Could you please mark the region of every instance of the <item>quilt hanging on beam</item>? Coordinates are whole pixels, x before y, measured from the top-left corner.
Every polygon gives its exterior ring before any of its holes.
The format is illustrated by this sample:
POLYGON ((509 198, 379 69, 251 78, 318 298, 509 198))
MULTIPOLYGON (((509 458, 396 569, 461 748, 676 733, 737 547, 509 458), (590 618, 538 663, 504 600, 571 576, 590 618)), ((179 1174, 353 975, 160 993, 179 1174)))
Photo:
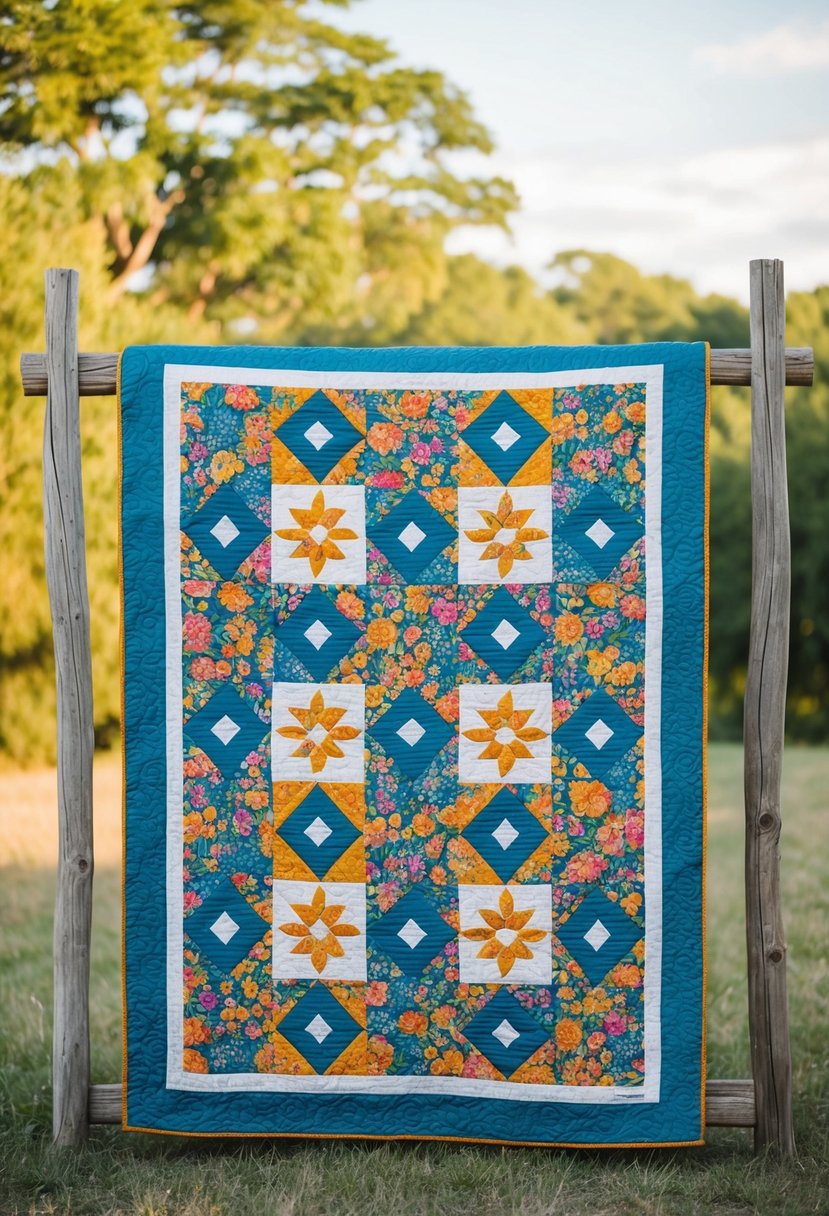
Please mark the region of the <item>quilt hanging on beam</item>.
POLYGON ((124 1127, 191 1134, 393 1137, 584 1145, 700 1143, 703 1128, 704 832, 708 352, 704 343, 629 347, 353 350, 169 347, 129 348, 120 371, 125 730, 124 1127))

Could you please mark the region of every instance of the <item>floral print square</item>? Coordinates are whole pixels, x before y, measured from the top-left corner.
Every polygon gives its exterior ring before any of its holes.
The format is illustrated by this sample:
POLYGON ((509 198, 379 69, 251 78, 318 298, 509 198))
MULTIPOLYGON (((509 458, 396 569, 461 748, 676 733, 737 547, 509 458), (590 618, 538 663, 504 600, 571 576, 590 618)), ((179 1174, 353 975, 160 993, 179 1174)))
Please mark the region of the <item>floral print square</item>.
POLYGON ((458 428, 464 424, 468 415, 468 394, 457 390, 439 391, 430 390, 410 391, 391 389, 361 393, 365 402, 366 442, 358 458, 355 480, 375 489, 398 490, 409 487, 427 490, 440 486, 454 487, 457 481, 458 461, 458 428))
POLYGON ((553 497, 555 506, 567 510, 592 486, 601 485, 627 510, 639 511, 644 503, 645 466, 646 385, 642 383, 612 385, 605 383, 555 389, 553 396, 552 439, 553 443, 553 497))

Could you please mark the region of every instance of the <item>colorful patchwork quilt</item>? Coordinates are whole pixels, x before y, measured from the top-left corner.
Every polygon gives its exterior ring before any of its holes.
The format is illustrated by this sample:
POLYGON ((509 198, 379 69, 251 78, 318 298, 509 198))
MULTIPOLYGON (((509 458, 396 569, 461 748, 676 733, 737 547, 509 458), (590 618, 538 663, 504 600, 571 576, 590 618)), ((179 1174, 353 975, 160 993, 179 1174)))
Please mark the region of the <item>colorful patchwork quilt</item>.
POLYGON ((707 346, 663 344, 633 347, 350 350, 156 347, 126 350, 120 372, 125 800, 124 953, 124 1127, 196 1134, 438 1138, 506 1143, 597 1145, 700 1143, 703 1131, 705 690, 707 549, 707 346))

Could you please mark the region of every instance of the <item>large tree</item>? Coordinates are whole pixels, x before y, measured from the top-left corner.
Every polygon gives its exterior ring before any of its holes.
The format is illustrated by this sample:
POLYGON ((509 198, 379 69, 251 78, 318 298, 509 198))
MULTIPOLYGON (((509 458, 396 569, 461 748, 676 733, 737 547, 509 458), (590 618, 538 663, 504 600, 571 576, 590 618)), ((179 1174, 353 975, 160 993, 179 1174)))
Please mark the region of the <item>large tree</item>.
POLYGON ((465 149, 488 152, 491 137, 474 118, 469 101, 438 72, 401 66, 385 42, 365 35, 346 33, 319 17, 324 5, 346 8, 350 0, 234 0, 11 0, 0 22, 0 143, 23 154, 20 166, 69 157, 77 170, 87 214, 100 225, 108 256, 110 302, 136 284, 187 310, 191 320, 206 317, 259 340, 299 337, 316 324, 351 326, 357 317, 394 310, 400 324, 440 294, 445 281, 444 237, 457 224, 502 224, 517 201, 512 186, 501 179, 463 176, 453 171, 453 154, 465 149))
MULTIPOLYGON (((17 367, 19 352, 41 345, 42 270, 52 262, 82 269, 81 343, 87 349, 117 349, 131 341, 306 341, 400 331, 443 293, 449 275, 444 236, 459 223, 503 223, 516 200, 508 182, 454 174, 453 157, 464 149, 489 150, 490 141, 463 95, 436 72, 409 70, 378 39, 343 32, 320 18, 325 1, 280 0, 12 0, 0 10, 0 539, 5 573, 0 590, 0 750, 18 759, 42 759, 51 752, 54 675, 42 559, 40 488, 40 402, 21 399, 17 367)), ((102 743, 113 737, 118 715, 115 409, 111 401, 85 401, 82 409, 97 734, 102 743)))

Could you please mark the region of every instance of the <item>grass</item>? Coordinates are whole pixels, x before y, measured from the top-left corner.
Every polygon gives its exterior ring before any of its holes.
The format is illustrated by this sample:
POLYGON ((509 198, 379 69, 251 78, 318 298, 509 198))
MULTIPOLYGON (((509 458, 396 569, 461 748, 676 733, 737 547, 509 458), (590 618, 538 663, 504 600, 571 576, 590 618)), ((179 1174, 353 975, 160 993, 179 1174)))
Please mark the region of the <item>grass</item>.
MULTIPOLYGON (((53 881, 51 868, 34 868, 23 845, 34 836, 51 859, 53 827, 47 824, 49 780, 45 776, 32 784, 10 776, 0 776, 0 833, 5 855, 17 860, 0 872, 0 1212, 2 1216, 108 1214, 139 1216, 411 1216, 467 1214, 490 1216, 717 1214, 772 1213, 790 1216, 829 1212, 827 1097, 829 1090, 829 965, 826 957, 827 885, 824 795, 829 779, 829 749, 788 751, 784 797, 784 876, 799 1160, 781 1165, 753 1157, 749 1136, 740 1130, 712 1130, 706 1148, 677 1151, 551 1151, 454 1146, 307 1142, 210 1142, 123 1134, 114 1129, 96 1128, 82 1152, 54 1151, 49 1144, 50 941, 53 881)), ((711 749, 709 837, 709 1074, 720 1077, 748 1075, 742 864, 740 749, 720 744, 711 749)), ((117 761, 104 756, 96 774, 100 790, 112 794, 100 810, 92 968, 93 1080, 110 1082, 118 1077, 120 1048, 119 949, 119 878, 117 864, 117 761)))

